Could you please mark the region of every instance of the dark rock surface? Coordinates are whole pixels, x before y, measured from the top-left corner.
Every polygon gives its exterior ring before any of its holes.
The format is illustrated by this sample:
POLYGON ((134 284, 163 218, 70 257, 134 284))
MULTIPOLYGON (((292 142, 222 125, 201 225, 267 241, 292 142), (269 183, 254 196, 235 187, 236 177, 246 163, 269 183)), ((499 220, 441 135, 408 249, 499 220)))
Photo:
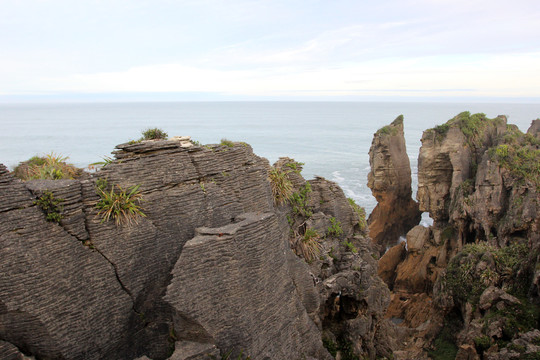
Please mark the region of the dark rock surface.
MULTIPOLYGON (((368 243, 359 229, 358 215, 337 185, 321 178, 309 181, 311 189, 304 205, 311 209, 320 231, 318 256, 308 263, 293 252, 287 215, 292 216, 292 205, 275 206, 268 178, 269 162, 253 154, 249 145, 238 143, 231 147, 219 145, 197 146, 179 140, 161 140, 119 145, 113 162, 96 172, 77 180, 31 181, 25 183, 13 177, 4 166, 0 166, 0 244, 0 358, 79 359, 203 359, 228 353, 235 359, 241 352, 253 359, 331 359, 322 342, 323 336, 346 338, 358 355, 374 357, 392 352, 383 315, 388 302, 388 289, 377 276, 377 266, 368 243), (103 222, 96 207, 99 197, 95 187, 107 180, 106 190, 139 186, 143 214, 131 225, 116 225, 112 220, 103 222), (60 222, 49 221, 34 201, 48 193, 61 201, 60 222), (342 232, 333 234, 328 224, 338 226, 342 232)), ((298 172, 294 173, 297 189, 307 183, 298 172)))

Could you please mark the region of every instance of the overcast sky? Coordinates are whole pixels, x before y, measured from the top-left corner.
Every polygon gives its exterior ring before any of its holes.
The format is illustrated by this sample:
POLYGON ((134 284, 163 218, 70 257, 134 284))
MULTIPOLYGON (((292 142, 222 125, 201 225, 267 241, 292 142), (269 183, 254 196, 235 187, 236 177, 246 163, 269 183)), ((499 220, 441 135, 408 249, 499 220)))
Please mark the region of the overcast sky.
POLYGON ((102 0, 0 0, 0 95, 25 95, 70 93, 181 92, 223 97, 294 97, 361 98, 367 96, 398 96, 415 97, 434 96, 540 98, 540 0, 488 1, 462 0, 330 0, 326 1, 310 0, 176 0, 102 0))

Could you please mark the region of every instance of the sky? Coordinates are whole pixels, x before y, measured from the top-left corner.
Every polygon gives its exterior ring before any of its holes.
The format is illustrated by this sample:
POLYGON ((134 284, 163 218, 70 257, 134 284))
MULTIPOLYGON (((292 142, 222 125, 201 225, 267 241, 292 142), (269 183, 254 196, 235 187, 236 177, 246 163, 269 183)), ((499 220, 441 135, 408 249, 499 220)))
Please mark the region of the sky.
POLYGON ((466 0, 302 0, 151 0, 0 0, 0 100, 20 97, 97 95, 116 96, 123 94, 150 96, 161 95, 165 98, 210 100, 229 99, 364 99, 397 97, 411 99, 431 97, 444 98, 502 98, 540 102, 540 0, 488 1, 466 0))

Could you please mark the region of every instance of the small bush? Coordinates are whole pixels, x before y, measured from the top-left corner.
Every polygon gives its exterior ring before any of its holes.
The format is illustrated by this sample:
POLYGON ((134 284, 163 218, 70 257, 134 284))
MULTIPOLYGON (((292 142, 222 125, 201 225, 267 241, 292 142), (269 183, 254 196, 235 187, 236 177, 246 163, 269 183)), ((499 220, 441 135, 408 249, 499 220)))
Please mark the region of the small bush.
POLYGON ((269 180, 271 184, 272 193, 275 205, 280 205, 290 200, 293 194, 293 187, 291 182, 288 177, 286 172, 276 168, 272 168, 269 173, 269 180))
POLYGON ((142 200, 142 196, 139 191, 139 185, 131 187, 125 190, 118 185, 116 185, 116 192, 114 186, 108 191, 99 187, 96 187, 98 194, 101 198, 96 205, 97 209, 99 209, 98 216, 102 217, 102 223, 108 221, 112 218, 115 220, 116 225, 130 225, 134 222, 137 223, 137 217, 141 216, 143 217, 147 216, 142 212, 142 208, 138 205, 142 200))
POLYGON ((150 128, 143 131, 141 140, 165 140, 168 138, 168 134, 161 129, 157 128, 150 128))
POLYGON ((491 339, 487 336, 483 335, 483 336, 476 337, 474 340, 475 347, 477 351, 480 355, 485 351, 491 347, 491 339))
POLYGON ((329 236, 339 237, 339 236, 343 235, 343 231, 341 227, 341 223, 338 221, 337 221, 335 217, 331 217, 330 220, 331 224, 329 227, 327 232, 329 236))
POLYGON ((359 252, 358 251, 354 245, 353 246, 352 242, 348 241, 344 241, 343 245, 345 245, 349 250, 350 251, 355 254, 359 252))
POLYGON ((46 192, 42 193, 44 194, 37 200, 34 203, 42 209, 46 216, 46 220, 50 222, 54 222, 59 223, 62 218, 61 213, 64 207, 59 204, 65 200, 63 199, 55 198, 52 192, 46 192))
POLYGON ((15 176, 23 180, 42 179, 56 180, 59 179, 72 179, 80 175, 82 171, 70 164, 65 163, 68 157, 64 157, 51 153, 43 157, 35 156, 28 160, 19 164, 14 171, 15 176))
POLYGON ((300 174, 302 170, 302 166, 305 164, 301 162, 291 161, 293 162, 286 163, 285 166, 290 168, 293 171, 298 174, 300 174))
POLYGON ((309 205, 309 195, 312 191, 311 184, 308 182, 301 188, 299 192, 294 192, 291 197, 291 203, 293 207, 293 212, 298 215, 308 218, 313 215, 313 209, 309 205))
POLYGON ((227 147, 234 147, 234 142, 231 141, 227 139, 223 138, 223 140, 222 138, 220 144, 227 147))

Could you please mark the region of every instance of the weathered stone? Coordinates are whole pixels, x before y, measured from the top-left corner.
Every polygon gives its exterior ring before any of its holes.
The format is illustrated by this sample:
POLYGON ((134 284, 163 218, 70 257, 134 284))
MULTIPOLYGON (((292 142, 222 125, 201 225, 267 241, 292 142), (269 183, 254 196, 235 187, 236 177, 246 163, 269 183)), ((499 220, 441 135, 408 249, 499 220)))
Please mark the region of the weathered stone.
POLYGON ((399 237, 407 233, 411 228, 419 223, 421 216, 418 205, 412 198, 410 162, 406 150, 403 128, 403 116, 399 116, 391 125, 386 126, 375 133, 371 147, 369 152, 371 171, 368 175, 368 186, 371 190, 378 203, 370 215, 368 221, 370 235, 374 242, 385 247, 395 245, 399 237))
POLYGON ((430 238, 431 230, 421 225, 417 225, 407 233, 406 237, 407 241, 407 250, 410 252, 417 252, 421 251, 428 242, 430 238))
POLYGON ((187 314, 204 328, 215 341, 219 348, 240 350, 254 358, 266 358, 277 359, 289 357, 298 358, 308 354, 319 357, 326 353, 315 325, 309 318, 296 293, 296 289, 288 274, 287 260, 280 255, 288 249, 274 215, 270 213, 255 214, 251 213, 237 218, 235 223, 219 228, 198 228, 194 238, 186 243, 173 271, 173 279, 167 290, 166 299, 178 313, 187 314), (295 317, 290 317, 290 313, 296 313, 295 317))
POLYGON ((390 289, 393 289, 394 280, 396 275, 396 269, 398 265, 402 262, 406 255, 405 245, 406 244, 402 242, 394 246, 387 251, 381 258, 378 263, 378 274, 381 279, 387 284, 390 289))
POLYGON ((486 310, 490 308, 495 304, 502 301, 509 305, 515 305, 521 303, 517 298, 507 293, 503 290, 494 286, 490 286, 484 290, 484 291, 481 295, 479 301, 479 309, 486 310))
POLYGON ((480 360, 480 356, 477 353, 473 345, 461 345, 458 349, 457 355, 456 355, 455 359, 458 360, 480 360))

